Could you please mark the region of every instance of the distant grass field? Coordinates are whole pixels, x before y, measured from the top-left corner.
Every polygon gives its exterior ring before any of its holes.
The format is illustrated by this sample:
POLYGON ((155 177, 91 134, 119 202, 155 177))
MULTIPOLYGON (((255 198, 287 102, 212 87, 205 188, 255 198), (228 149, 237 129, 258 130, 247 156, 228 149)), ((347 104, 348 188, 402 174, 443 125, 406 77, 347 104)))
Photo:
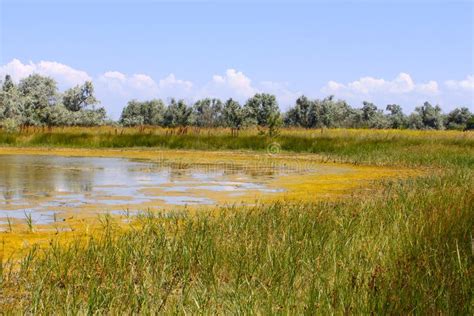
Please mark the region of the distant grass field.
POLYGON ((212 150, 247 150, 265 152, 270 150, 309 153, 313 153, 346 162, 373 164, 385 164, 402 163, 406 165, 466 165, 474 168, 474 159, 472 155, 474 148, 474 132, 446 131, 381 130, 321 129, 317 130, 297 129, 282 129, 277 137, 262 136, 257 129, 249 129, 240 131, 237 137, 233 137, 229 129, 204 129, 196 128, 172 129, 148 127, 138 128, 125 128, 105 127, 83 128, 66 127, 49 129, 31 128, 20 133, 0 133, 0 146, 32 147, 115 148, 126 148, 141 147, 163 149, 212 150))
POLYGON ((21 312, 46 314, 107 313, 192 313, 373 314, 457 314, 471 315, 474 311, 474 138, 472 133, 416 131, 326 130, 282 130, 278 137, 260 136, 256 130, 243 131, 235 138, 227 130, 188 130, 186 134, 176 130, 146 129, 101 129, 60 129, 49 131, 30 131, 19 134, 0 134, 0 146, 21 146, 105 148, 151 147, 177 149, 270 151, 274 155, 280 151, 314 153, 329 161, 342 161, 359 164, 403 165, 431 170, 427 175, 410 180, 384 182, 376 193, 355 192, 352 197, 326 202, 275 202, 253 206, 222 207, 216 212, 203 212, 200 216, 164 219, 150 214, 139 217, 137 226, 125 232, 121 231, 111 218, 105 218, 103 233, 88 240, 61 246, 54 244, 47 250, 34 250, 18 264, 6 261, 2 266, 0 309, 8 313, 21 312))

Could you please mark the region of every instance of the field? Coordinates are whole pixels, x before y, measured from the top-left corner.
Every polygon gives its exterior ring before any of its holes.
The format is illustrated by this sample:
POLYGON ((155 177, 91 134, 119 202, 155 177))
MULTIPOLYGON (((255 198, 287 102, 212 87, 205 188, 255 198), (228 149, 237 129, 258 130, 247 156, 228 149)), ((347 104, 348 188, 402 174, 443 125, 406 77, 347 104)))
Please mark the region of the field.
MULTIPOLYGON (((243 130, 235 137, 226 129, 167 129, 151 128, 129 129, 103 127, 90 129, 66 128, 25 130, 19 133, 0 133, 0 151, 86 151, 127 155, 131 151, 163 150, 182 155, 204 160, 220 153, 233 157, 243 154, 286 159, 290 163, 294 154, 325 163, 343 163, 366 168, 410 169, 411 177, 389 177, 372 181, 369 187, 352 187, 350 193, 335 199, 314 199, 311 195, 289 200, 281 199, 266 200, 252 205, 235 204, 193 212, 192 216, 163 217, 151 212, 140 215, 126 227, 114 217, 102 216, 97 230, 86 237, 65 241, 52 237, 49 247, 33 247, 20 258, 3 258, 0 300, 0 309, 8 313, 72 314, 81 313, 185 313, 380 314, 472 314, 474 310, 474 198, 473 190, 474 140, 473 132, 326 129, 318 130, 284 129, 275 137, 264 136, 257 130, 243 130)), ((11 232, 3 232, 5 241, 11 232)))

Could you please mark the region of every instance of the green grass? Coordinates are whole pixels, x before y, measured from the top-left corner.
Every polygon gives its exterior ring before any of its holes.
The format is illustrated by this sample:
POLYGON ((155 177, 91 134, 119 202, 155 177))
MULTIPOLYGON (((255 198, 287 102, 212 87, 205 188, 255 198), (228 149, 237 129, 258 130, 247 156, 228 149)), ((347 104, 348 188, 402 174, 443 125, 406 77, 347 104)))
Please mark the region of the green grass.
POLYGON ((246 150, 266 152, 271 144, 276 143, 283 152, 296 152, 317 154, 341 161, 371 164, 400 164, 416 166, 425 165, 433 166, 464 165, 474 168, 474 132, 414 131, 401 131, 347 130, 300 130, 285 129, 276 137, 261 136, 256 130, 241 131, 238 137, 232 137, 229 130, 222 129, 206 130, 192 129, 183 134, 179 130, 154 128, 144 129, 116 129, 109 127, 87 129, 83 128, 60 128, 49 130, 31 130, 21 133, 0 133, 0 146, 92 148, 146 148, 200 150, 246 150))
MULTIPOLYGON (((140 313, 213 313, 352 314, 429 314, 472 315, 474 311, 474 242, 473 145, 469 137, 440 134, 371 134, 367 132, 344 135, 328 134, 326 138, 288 132, 277 139, 284 150, 324 153, 330 159, 351 161, 355 163, 419 165, 433 170, 429 175, 402 181, 388 181, 378 184, 375 193, 356 192, 350 198, 329 202, 277 202, 250 207, 240 206, 223 207, 216 213, 204 212, 196 217, 165 218, 151 213, 139 218, 141 225, 127 232, 120 231, 111 218, 105 217, 103 233, 87 241, 61 246, 54 243, 46 250, 33 249, 16 270, 8 262, 2 266, 0 311, 47 314, 140 313), (315 145, 307 139, 316 139, 315 145)), ((181 136, 174 135, 181 146, 202 147, 210 137, 208 145, 214 149, 227 135, 181 136), (195 136, 203 143, 190 141, 195 136)), ((258 135, 241 135, 224 149, 241 149, 246 143, 252 150, 266 150, 258 135)), ((142 135, 138 142, 152 141, 150 137, 142 135)), ((167 140, 167 148, 171 148, 172 140, 167 140)))
POLYGON ((58 313, 65 314, 104 312, 237 313, 315 313, 436 314, 471 314, 474 302, 474 256, 471 247, 474 222, 472 189, 464 185, 473 180, 470 172, 456 172, 447 175, 390 184, 376 197, 328 203, 308 203, 259 205, 252 208, 231 207, 223 209, 217 217, 206 215, 191 219, 167 220, 149 215, 141 219, 144 227, 123 234, 115 233, 113 223, 106 224, 103 235, 89 241, 86 245, 74 244, 68 247, 54 246, 44 253, 34 252, 24 260, 20 272, 7 275, 3 285, 24 293, 15 303, 15 309, 40 314, 58 313))

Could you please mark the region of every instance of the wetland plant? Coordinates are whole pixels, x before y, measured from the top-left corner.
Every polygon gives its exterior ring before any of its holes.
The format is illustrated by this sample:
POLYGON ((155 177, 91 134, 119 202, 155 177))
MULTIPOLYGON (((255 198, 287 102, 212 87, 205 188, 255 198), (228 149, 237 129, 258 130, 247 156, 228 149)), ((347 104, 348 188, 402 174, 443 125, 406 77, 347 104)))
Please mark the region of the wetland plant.
POLYGON ((34 232, 33 222, 32 213, 27 213, 29 212, 24 211, 25 219, 29 233, 34 232))
POLYGON ((11 216, 7 216, 7 220, 8 230, 10 233, 13 232, 12 221, 10 217, 11 216))

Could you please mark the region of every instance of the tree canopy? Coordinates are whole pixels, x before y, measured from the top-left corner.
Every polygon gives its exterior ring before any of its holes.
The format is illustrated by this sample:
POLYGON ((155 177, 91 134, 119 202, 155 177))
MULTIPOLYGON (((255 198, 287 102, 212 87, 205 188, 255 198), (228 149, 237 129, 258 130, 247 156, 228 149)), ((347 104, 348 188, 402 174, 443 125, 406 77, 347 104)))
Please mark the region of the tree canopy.
POLYGON ((440 106, 425 102, 410 114, 406 115, 399 104, 387 104, 384 111, 372 102, 364 101, 359 108, 350 106, 345 100, 339 100, 331 96, 321 99, 311 99, 303 95, 296 99, 294 106, 290 107, 285 113, 281 113, 276 97, 272 94, 258 93, 248 99, 243 106, 234 99, 222 100, 215 98, 205 98, 189 104, 184 100, 171 99, 167 106, 161 99, 143 100, 130 100, 123 109, 120 118, 116 123, 108 119, 104 107, 95 108, 101 102, 96 98, 93 83, 88 81, 60 93, 54 79, 36 74, 32 74, 16 83, 7 74, 1 84, 0 97, 0 127, 10 130, 23 126, 93 126, 107 124, 120 124, 124 126, 135 126, 144 125, 170 127, 196 126, 201 127, 227 127, 235 131, 247 126, 257 126, 262 129, 268 130, 269 134, 274 134, 280 125, 308 128, 388 128, 401 129, 405 128, 420 129, 468 129, 473 127, 473 115, 467 107, 459 107, 444 115, 440 106))
POLYGON ((36 74, 33 74, 21 80, 17 86, 9 75, 5 76, 0 93, 0 126, 8 126, 8 128, 13 130, 23 126, 93 126, 106 124, 107 119, 105 108, 89 109, 88 106, 100 103, 95 97, 94 90, 92 82, 87 82, 65 91, 64 93, 60 93, 57 88, 57 84, 54 79, 36 74))

